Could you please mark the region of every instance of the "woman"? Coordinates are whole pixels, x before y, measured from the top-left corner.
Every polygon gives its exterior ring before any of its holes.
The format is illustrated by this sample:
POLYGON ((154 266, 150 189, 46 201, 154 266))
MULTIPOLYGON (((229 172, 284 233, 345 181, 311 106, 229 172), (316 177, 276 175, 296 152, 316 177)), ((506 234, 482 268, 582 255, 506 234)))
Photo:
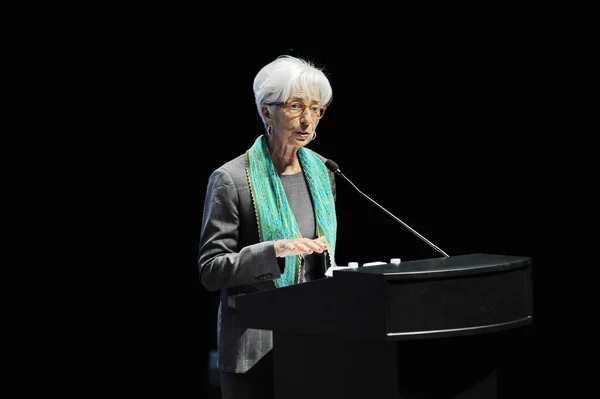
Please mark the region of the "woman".
POLYGON ((272 331, 236 328, 232 322, 235 312, 235 297, 242 294, 292 285, 323 277, 323 261, 334 266, 337 223, 335 208, 335 175, 326 168, 324 158, 306 147, 317 135, 316 128, 332 98, 332 88, 323 71, 307 61, 289 56, 281 56, 262 68, 255 77, 253 86, 257 109, 264 125, 265 133, 259 136, 245 153, 226 163, 210 175, 205 200, 198 261, 201 281, 210 291, 221 290, 218 318, 217 348, 223 398, 273 398, 272 331))

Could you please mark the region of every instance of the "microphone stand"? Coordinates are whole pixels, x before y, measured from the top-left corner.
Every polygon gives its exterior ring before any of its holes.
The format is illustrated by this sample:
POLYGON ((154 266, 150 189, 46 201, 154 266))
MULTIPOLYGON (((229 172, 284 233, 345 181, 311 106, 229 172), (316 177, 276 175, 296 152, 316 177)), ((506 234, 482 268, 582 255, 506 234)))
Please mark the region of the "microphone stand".
MULTIPOLYGON (((449 255, 447 254, 434 244, 404 222, 395 216, 357 188, 339 169, 335 163, 332 160, 331 163, 332 164, 335 165, 335 170, 332 169, 334 173, 340 176, 346 180, 355 190, 370 201, 375 205, 385 212, 391 217, 429 245, 434 249, 445 257, 449 257, 449 255)), ((329 166, 330 164, 326 164, 329 166)))

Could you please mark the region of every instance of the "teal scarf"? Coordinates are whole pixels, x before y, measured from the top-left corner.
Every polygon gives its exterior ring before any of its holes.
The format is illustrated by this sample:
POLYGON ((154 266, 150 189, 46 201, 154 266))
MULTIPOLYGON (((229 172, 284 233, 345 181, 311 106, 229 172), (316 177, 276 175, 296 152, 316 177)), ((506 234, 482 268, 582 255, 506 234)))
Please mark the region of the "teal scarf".
MULTIPOLYGON (((301 237, 295 218, 288 203, 284 188, 278 175, 272 160, 265 135, 261 135, 255 141, 253 145, 246 153, 246 171, 252 196, 258 224, 260 241, 268 241, 301 237)), ((327 238, 330 263, 334 267, 337 221, 331 183, 328 170, 322 160, 311 150, 301 147, 298 151, 298 157, 308 185, 309 190, 314 206, 318 237, 323 235, 327 238)), ((283 275, 278 279, 274 281, 277 288, 299 283, 303 263, 301 255, 285 257, 285 269, 283 275)))

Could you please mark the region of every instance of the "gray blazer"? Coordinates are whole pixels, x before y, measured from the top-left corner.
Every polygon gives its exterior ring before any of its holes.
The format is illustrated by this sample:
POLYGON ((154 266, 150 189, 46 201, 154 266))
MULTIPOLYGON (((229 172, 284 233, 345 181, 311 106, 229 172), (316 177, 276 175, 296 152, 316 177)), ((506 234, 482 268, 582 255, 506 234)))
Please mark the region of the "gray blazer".
MULTIPOLYGON (((218 314, 217 331, 218 364, 221 371, 243 373, 247 371, 272 349, 272 331, 240 328, 235 326, 235 298, 239 295, 275 288, 273 280, 281 277, 281 270, 275 254, 273 241, 259 242, 258 227, 245 169, 246 154, 242 154, 215 170, 209 178, 203 211, 198 262, 201 282, 210 291, 221 290, 218 314)), ((335 200, 335 175, 330 171, 330 176, 335 200)), ((319 155, 324 162, 327 160, 319 155)))

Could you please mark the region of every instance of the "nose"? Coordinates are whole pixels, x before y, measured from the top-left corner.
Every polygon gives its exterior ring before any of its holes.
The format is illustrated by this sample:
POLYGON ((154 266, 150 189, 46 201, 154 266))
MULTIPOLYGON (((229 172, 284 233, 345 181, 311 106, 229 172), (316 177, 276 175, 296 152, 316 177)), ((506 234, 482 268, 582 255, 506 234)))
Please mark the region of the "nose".
POLYGON ((308 124, 312 123, 314 118, 308 107, 306 107, 303 111, 300 118, 301 123, 308 124))

